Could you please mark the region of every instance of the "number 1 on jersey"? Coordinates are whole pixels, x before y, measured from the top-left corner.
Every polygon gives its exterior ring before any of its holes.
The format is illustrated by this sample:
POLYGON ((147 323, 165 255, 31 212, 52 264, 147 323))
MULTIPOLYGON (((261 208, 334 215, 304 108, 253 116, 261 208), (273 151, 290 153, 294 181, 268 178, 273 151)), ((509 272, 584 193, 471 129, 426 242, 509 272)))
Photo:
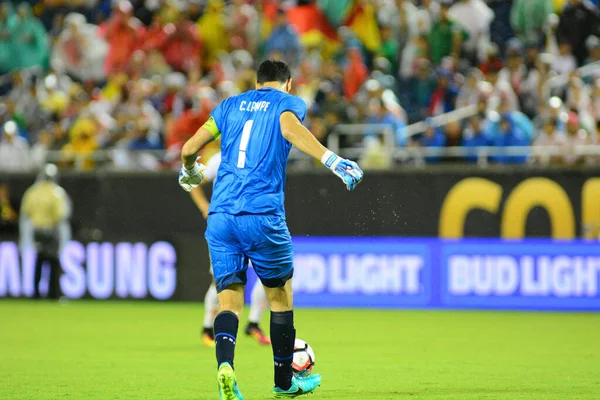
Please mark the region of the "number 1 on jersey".
POLYGON ((242 135, 240 143, 238 158, 237 167, 240 168, 244 168, 246 159, 246 152, 254 120, 248 120, 245 124, 243 128, 242 135))

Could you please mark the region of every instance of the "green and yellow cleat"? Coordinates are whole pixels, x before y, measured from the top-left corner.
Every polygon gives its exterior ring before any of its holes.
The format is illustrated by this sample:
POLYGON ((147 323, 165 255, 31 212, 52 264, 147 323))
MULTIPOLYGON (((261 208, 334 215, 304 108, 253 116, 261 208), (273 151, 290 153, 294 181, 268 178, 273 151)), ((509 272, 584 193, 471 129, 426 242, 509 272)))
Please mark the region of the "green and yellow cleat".
POLYGON ((295 376, 292 377, 292 386, 288 390, 284 390, 274 386, 273 394, 274 399, 284 398, 293 398, 311 393, 320 385, 322 379, 321 375, 313 374, 305 377, 295 376))
POLYGON ((237 385, 235 374, 234 370, 229 363, 222 363, 219 367, 218 374, 217 379, 218 377, 219 392, 221 400, 245 400, 241 393, 237 385))

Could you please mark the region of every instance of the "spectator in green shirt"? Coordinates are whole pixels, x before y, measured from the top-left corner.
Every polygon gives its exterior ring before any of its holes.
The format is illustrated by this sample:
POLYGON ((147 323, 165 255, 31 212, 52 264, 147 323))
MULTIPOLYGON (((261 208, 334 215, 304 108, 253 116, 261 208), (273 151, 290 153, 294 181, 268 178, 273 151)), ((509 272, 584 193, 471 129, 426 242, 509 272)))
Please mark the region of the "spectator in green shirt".
POLYGON ((534 42, 540 44, 543 37, 543 30, 548 18, 554 11, 553 0, 515 0, 512 6, 511 11, 510 20, 512 28, 522 42, 534 42))
POLYGON ((393 37, 393 31, 391 27, 385 26, 381 28, 381 45, 379 49, 378 53, 390 61, 392 70, 394 75, 398 73, 398 62, 400 49, 398 40, 393 37))
POLYGON ((429 35, 429 39, 431 55, 431 60, 434 65, 438 65, 444 57, 449 56, 459 57, 462 41, 469 37, 457 23, 449 19, 448 15, 448 11, 452 1, 446 0, 442 0, 440 10, 440 18, 433 26, 429 35))

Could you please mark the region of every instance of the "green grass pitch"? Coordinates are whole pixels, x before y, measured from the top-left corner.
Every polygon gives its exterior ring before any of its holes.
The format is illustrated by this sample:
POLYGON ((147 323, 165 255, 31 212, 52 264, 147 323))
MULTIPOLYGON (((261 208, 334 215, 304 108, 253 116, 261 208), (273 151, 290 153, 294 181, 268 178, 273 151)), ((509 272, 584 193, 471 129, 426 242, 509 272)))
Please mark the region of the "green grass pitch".
MULTIPOLYGON (((323 375, 322 385, 310 400, 429 399, 561 399, 600 399, 600 315, 545 313, 393 311, 297 309, 296 316, 297 335, 315 348, 317 360, 315 371, 323 375)), ((71 302, 67 304, 12 300, 0 302, 0 399, 191 399, 218 399, 214 350, 201 347, 199 329, 203 309, 199 304, 128 302, 71 302)), ((247 400, 270 398, 272 379, 271 348, 261 346, 242 336, 237 345, 236 369, 240 386, 247 400)))

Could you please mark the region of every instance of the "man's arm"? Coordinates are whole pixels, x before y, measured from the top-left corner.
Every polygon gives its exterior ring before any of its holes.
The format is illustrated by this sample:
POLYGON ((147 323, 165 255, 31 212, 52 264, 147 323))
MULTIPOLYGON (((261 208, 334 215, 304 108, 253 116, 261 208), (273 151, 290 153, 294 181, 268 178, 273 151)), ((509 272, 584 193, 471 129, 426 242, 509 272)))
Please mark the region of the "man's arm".
POLYGON ((280 124, 283 136, 287 140, 293 145, 303 152, 318 160, 322 160, 324 155, 327 150, 314 136, 306 127, 304 127, 294 113, 287 111, 280 115, 280 124))
POLYGON ((207 168, 205 166, 197 162, 197 152, 220 136, 220 132, 212 115, 205 123, 184 145, 182 149, 181 156, 183 166, 180 171, 179 178, 179 183, 182 188, 189 192, 201 183, 204 177, 202 172, 207 168))
POLYGON ((280 123, 282 134, 286 140, 303 152, 322 162, 328 168, 343 181, 349 191, 354 190, 363 178, 363 172, 355 162, 341 158, 321 144, 308 129, 304 127, 294 113, 287 111, 281 114, 280 119, 280 123))
POLYGON ((186 169, 190 170, 194 167, 197 157, 197 153, 204 147, 208 144, 215 140, 215 138, 211 132, 203 126, 184 144, 182 149, 181 156, 183 165, 186 169))

